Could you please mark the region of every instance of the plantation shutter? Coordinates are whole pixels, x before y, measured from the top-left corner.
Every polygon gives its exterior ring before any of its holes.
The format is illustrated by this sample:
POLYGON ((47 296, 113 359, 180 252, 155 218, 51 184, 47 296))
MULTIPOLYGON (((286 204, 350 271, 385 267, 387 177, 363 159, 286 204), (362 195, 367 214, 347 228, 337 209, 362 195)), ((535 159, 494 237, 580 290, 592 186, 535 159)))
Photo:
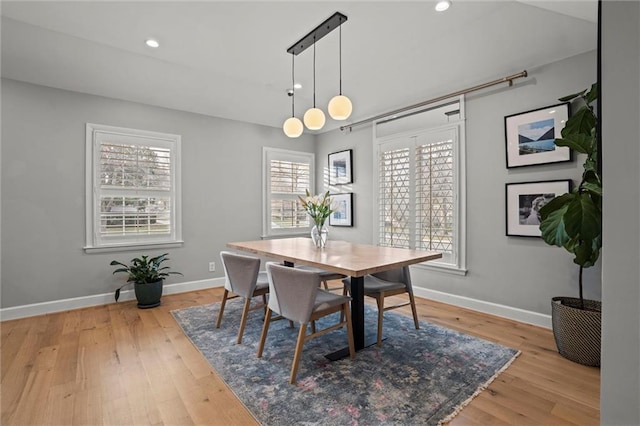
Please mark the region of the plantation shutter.
POLYGON ((427 132, 413 136, 393 138, 379 145, 378 166, 378 245, 385 246, 437 251, 447 255, 453 255, 455 248, 455 170, 454 151, 456 131, 451 129, 434 132, 427 132))
POLYGON ((177 183, 179 136, 96 125, 87 125, 92 137, 93 157, 93 247, 172 243, 177 242, 179 233, 178 216, 179 189, 177 183))
POLYGON ((291 229, 306 228, 310 225, 308 216, 298 201, 298 196, 304 196, 306 190, 310 188, 310 163, 278 160, 271 160, 270 165, 270 169, 271 183, 270 188, 272 196, 271 199, 271 221, 277 228, 291 229))
POLYGON ((299 202, 298 196, 305 196, 307 190, 313 193, 314 183, 314 154, 309 153, 264 147, 263 151, 264 173, 264 192, 265 196, 263 236, 271 236, 293 234, 298 234, 309 229, 310 225, 309 217, 299 202))

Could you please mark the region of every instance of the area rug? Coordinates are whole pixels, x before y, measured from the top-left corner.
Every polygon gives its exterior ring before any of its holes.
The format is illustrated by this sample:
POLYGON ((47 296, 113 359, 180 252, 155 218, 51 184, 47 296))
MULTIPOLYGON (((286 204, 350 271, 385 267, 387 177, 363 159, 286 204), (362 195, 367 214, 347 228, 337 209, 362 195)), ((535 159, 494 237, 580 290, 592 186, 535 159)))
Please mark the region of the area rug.
MULTIPOLYGON (((381 347, 373 346, 359 351, 353 360, 328 361, 324 355, 348 345, 344 328, 313 339, 305 344, 295 386, 288 383, 298 328, 289 328, 288 320, 271 323, 262 359, 255 358, 263 321, 261 309, 250 313, 242 344, 236 345, 236 340, 242 306, 240 298, 227 301, 221 328, 215 329, 215 321, 219 311, 219 303, 171 311, 185 333, 261 425, 270 426, 297 425, 437 425, 450 420, 476 395, 485 388, 518 357, 519 351, 422 321, 419 330, 415 329, 411 318, 392 312, 385 313, 384 332, 386 339, 381 347)), ((366 330, 375 332, 377 321, 376 308, 365 305, 366 330)), ((338 321, 336 317, 330 316, 318 322, 319 328, 338 321)))

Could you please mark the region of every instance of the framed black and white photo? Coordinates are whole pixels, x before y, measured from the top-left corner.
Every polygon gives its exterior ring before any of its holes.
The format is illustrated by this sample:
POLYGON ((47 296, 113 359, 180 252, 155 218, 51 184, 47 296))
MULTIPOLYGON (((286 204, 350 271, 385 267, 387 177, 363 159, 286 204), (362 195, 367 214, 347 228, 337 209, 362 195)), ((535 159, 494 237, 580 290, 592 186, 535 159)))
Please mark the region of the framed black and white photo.
POLYGON ((343 194, 337 194, 331 195, 332 200, 332 204, 336 206, 336 210, 329 215, 329 225, 334 226, 345 226, 349 227, 353 226, 353 193, 345 193, 343 194))
POLYGON ((533 165, 572 161, 572 151, 567 147, 558 147, 554 144, 554 140, 561 137, 561 132, 570 114, 569 103, 562 103, 535 110, 516 114, 505 117, 506 161, 506 168, 512 168, 533 165))
POLYGON ((339 185, 351 183, 353 182, 352 173, 352 149, 333 153, 328 155, 328 165, 329 185, 339 185))
POLYGON ((549 181, 510 183, 506 183, 506 236, 515 236, 540 237, 541 233, 539 228, 540 220, 539 210, 547 203, 557 196, 570 192, 572 183, 572 180, 551 180, 549 181))

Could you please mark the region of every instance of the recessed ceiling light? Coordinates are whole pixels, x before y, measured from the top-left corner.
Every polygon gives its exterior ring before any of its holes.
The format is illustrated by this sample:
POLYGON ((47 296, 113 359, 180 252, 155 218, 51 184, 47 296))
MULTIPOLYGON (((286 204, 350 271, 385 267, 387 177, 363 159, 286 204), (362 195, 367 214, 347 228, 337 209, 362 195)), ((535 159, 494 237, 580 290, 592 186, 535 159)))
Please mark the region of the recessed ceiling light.
POLYGON ((441 12, 447 10, 451 5, 451 1, 447 0, 442 0, 438 1, 435 7, 435 10, 439 12, 441 12))
POLYGON ((157 48, 159 47, 159 43, 157 40, 153 39, 147 39, 145 42, 145 43, 148 47, 157 48))
POLYGON ((301 89, 302 87, 303 86, 299 83, 295 83, 294 85, 294 89, 301 89))

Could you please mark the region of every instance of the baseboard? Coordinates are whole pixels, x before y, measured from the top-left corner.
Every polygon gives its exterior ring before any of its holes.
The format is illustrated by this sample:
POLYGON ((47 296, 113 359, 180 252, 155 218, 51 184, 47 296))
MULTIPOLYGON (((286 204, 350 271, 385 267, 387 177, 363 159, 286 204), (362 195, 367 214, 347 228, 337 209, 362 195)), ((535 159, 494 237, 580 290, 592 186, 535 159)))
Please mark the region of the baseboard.
POLYGON ((446 293, 434 290, 426 289, 414 286, 413 290, 415 295, 424 298, 489 314, 549 329, 552 329, 551 316, 531 311, 499 304, 446 293))
MULTIPOLYGON (((16 319, 89 307, 108 304, 114 302, 114 292, 100 294, 39 303, 0 309, 0 321, 16 319)), ((163 286, 163 295, 167 295, 224 286, 224 278, 211 279, 171 284, 167 284, 163 286)), ((121 292, 119 300, 124 301, 136 299, 133 289, 127 290, 121 292)))

